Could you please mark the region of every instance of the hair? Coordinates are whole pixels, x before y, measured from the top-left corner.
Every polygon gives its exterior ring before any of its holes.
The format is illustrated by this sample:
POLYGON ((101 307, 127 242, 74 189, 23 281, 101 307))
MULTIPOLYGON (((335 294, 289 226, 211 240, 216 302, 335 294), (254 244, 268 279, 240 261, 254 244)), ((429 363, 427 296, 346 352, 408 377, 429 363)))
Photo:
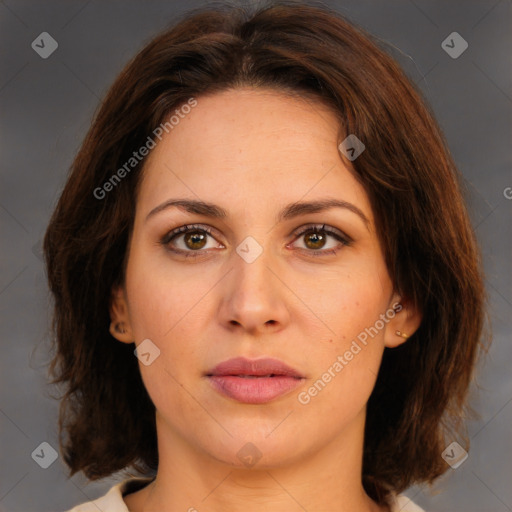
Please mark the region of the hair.
POLYGON ((375 387, 367 404, 362 479, 366 493, 380 504, 388 503, 390 495, 420 481, 431 483, 449 468, 441 457, 448 434, 460 433, 469 388, 482 341, 485 297, 479 252, 462 195, 461 179, 441 131, 421 95, 379 41, 324 5, 287 2, 276 2, 249 9, 223 4, 192 11, 152 40, 127 64, 107 93, 78 152, 45 234, 44 253, 53 304, 54 353, 49 370, 53 383, 64 387, 59 416, 60 448, 71 475, 81 470, 92 481, 129 467, 145 474, 158 470, 158 456, 154 406, 143 385, 132 344, 119 343, 109 332, 109 309, 112 287, 122 285, 144 157, 100 200, 94 192, 111 177, 177 108, 193 98, 241 87, 265 88, 322 102, 340 118, 340 140, 354 133, 367 147, 349 168, 368 194, 387 268, 396 291, 423 314, 421 324, 413 337, 397 348, 385 349, 375 387))

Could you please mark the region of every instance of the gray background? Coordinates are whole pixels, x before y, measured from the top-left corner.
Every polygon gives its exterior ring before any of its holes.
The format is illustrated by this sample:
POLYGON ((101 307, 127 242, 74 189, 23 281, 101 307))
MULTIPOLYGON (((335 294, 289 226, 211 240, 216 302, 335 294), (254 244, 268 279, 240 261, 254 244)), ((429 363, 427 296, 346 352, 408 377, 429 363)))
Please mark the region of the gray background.
MULTIPOLYGON (((114 483, 115 478, 89 484, 81 474, 68 479, 60 456, 48 469, 41 469, 30 456, 43 440, 57 448, 57 402, 49 396, 45 366, 48 361, 48 294, 40 251, 41 238, 73 157, 83 139, 97 105, 125 62, 179 12, 207 2, 131 1, 7 1, 0 1, 0 106, 1 110, 0 219, 2 246, 0 261, 1 360, 0 377, 0 511, 59 511, 101 495, 114 483), (58 49, 47 59, 43 59, 30 47, 33 40, 46 30, 58 41, 58 49)), ((391 45, 389 50, 421 88, 433 108, 459 166, 465 177, 471 214, 483 252, 494 342, 473 386, 471 402, 482 418, 467 423, 471 446, 468 459, 457 469, 451 469, 437 482, 431 495, 427 488, 412 488, 406 493, 428 511, 503 512, 512 510, 512 392, 510 328, 512 312, 511 259, 511 201, 505 197, 506 187, 512 187, 511 150, 512 77, 511 70, 511 1, 346 0, 325 2, 391 45), (455 30, 470 44, 466 52, 454 60, 441 48, 441 42, 455 30)))

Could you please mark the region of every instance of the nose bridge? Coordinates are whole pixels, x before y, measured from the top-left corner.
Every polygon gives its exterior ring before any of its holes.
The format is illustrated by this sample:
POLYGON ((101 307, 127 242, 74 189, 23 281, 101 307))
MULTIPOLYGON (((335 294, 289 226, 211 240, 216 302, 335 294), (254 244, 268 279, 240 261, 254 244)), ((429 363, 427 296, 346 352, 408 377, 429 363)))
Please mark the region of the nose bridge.
POLYGON ((269 300, 263 296, 269 294, 275 283, 271 283, 273 275, 269 268, 272 264, 270 260, 270 251, 264 247, 252 237, 247 237, 236 247, 236 252, 233 256, 234 269, 233 276, 235 287, 235 291, 238 291, 244 300, 257 302, 263 299, 269 300))
POLYGON ((247 237, 237 247, 232 256, 233 260, 233 269, 230 273, 230 280, 227 293, 223 296, 222 320, 232 324, 236 322, 248 330, 253 330, 284 322, 286 317, 286 308, 283 301, 282 291, 277 278, 271 270, 272 266, 272 252, 266 249, 252 237, 247 237))

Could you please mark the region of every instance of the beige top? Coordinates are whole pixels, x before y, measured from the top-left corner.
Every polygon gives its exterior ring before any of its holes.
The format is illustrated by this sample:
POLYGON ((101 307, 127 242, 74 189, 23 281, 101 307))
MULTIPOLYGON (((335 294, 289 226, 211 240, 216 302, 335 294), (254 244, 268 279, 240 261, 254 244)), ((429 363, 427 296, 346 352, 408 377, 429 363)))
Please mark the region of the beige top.
MULTIPOLYGON (((134 492, 142 488, 153 480, 153 478, 130 478, 113 486, 105 495, 95 500, 80 504, 66 512, 130 512, 123 499, 124 495, 134 492)), ((391 512, 426 512, 416 505, 402 494, 395 497, 391 507, 391 512)))

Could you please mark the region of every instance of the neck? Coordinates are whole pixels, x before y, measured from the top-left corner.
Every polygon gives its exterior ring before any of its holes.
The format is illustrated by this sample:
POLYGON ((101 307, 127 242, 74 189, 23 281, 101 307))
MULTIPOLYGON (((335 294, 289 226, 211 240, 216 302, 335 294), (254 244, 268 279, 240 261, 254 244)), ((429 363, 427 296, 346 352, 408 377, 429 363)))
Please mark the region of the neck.
POLYGON ((215 459, 206 452, 192 446, 176 432, 171 430, 157 414, 157 423, 159 458, 159 468, 154 482, 138 492, 127 496, 125 500, 130 512, 150 512, 160 510, 181 510, 191 512, 199 512, 206 509, 213 512, 233 512, 241 510, 245 512, 258 512, 263 509, 269 512, 303 512, 307 510, 330 510, 338 512, 386 512, 386 508, 380 507, 365 494, 361 481, 361 473, 364 424, 364 410, 359 418, 330 444, 306 455, 302 454, 298 460, 277 466, 242 468, 215 459))

